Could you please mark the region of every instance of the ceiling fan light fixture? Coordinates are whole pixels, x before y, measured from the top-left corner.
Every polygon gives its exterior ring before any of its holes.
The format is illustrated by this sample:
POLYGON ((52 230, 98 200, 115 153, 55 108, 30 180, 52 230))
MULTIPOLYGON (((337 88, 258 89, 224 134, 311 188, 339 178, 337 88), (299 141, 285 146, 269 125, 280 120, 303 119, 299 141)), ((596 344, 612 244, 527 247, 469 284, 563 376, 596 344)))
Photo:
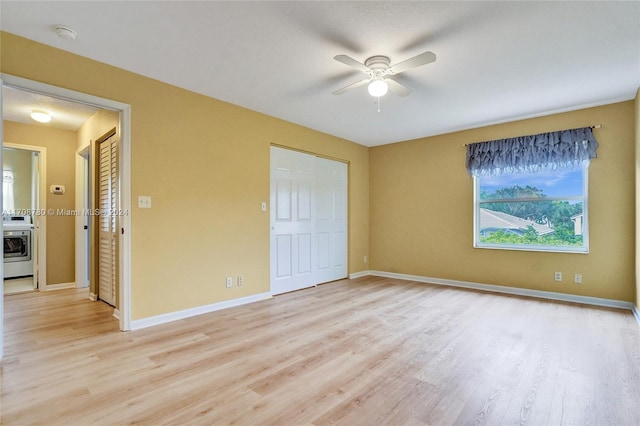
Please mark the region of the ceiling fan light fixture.
POLYGON ((33 110, 30 115, 31 118, 36 121, 42 123, 47 123, 51 121, 52 120, 52 116, 47 112, 43 110, 33 110))
POLYGON ((381 78, 379 79, 375 79, 371 81, 368 85, 368 91, 371 96, 376 97, 381 97, 385 95, 388 91, 388 83, 381 78))

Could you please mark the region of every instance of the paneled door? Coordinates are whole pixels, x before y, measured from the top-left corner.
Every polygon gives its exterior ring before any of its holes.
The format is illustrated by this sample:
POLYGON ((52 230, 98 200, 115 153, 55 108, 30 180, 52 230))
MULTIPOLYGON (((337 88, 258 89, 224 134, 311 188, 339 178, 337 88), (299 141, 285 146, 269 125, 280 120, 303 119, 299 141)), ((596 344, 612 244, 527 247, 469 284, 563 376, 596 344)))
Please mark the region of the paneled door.
POLYGON ((270 198, 271 240, 271 293, 276 294, 288 292, 347 277, 347 164, 318 157, 308 154, 276 147, 271 147, 271 194, 270 198))
POLYGON ((98 200, 100 212, 98 219, 98 254, 97 258, 98 264, 98 298, 111 305, 116 306, 117 268, 117 216, 115 212, 118 208, 119 193, 118 164, 118 141, 114 135, 99 143, 99 153, 98 200))

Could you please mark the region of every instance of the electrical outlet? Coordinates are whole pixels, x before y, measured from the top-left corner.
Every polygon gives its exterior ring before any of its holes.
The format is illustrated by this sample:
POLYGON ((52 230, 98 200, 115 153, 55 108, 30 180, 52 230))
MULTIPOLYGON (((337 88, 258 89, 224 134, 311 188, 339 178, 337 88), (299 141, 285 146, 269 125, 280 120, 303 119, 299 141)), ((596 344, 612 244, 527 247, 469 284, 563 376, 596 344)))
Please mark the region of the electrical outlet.
POLYGON ((364 256, 364 263, 366 264, 368 261, 368 256, 364 256))
POLYGON ((151 208, 151 197, 149 196, 138 196, 138 208, 151 208))
POLYGON ((555 281, 562 281, 562 273, 560 272, 555 272, 554 277, 555 281))
POLYGON ((578 284, 582 284, 582 274, 576 273, 574 276, 574 283, 578 284))
POLYGON ((233 286, 233 278, 231 277, 226 277, 226 287, 229 288, 233 286))
POLYGON ((243 286, 244 280, 243 282, 243 278, 242 276, 238 276, 237 279, 237 286, 243 286))

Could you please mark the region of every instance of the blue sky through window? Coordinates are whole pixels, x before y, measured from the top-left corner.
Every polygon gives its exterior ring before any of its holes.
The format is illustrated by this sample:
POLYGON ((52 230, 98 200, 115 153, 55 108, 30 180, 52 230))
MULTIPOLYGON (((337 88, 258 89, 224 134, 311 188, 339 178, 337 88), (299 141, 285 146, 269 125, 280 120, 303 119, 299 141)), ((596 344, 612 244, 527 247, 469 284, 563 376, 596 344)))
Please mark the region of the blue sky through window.
POLYGON ((569 169, 564 169, 560 168, 555 170, 547 170, 535 173, 494 176, 484 176, 480 178, 480 191, 490 193, 502 188, 517 186, 526 187, 527 185, 541 189, 546 196, 554 197, 581 196, 583 192, 583 168, 569 169))

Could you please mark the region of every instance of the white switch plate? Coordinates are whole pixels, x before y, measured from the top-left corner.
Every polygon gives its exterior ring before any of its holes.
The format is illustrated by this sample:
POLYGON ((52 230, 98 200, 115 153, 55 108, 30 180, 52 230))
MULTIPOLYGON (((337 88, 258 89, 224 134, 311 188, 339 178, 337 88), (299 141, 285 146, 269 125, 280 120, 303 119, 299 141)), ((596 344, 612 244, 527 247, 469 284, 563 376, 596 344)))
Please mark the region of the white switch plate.
POLYGON ((261 211, 266 212, 267 208, 267 204, 266 202, 262 202, 261 205, 261 211))
POLYGON ((138 208, 151 208, 151 197, 149 196, 138 196, 138 208))

